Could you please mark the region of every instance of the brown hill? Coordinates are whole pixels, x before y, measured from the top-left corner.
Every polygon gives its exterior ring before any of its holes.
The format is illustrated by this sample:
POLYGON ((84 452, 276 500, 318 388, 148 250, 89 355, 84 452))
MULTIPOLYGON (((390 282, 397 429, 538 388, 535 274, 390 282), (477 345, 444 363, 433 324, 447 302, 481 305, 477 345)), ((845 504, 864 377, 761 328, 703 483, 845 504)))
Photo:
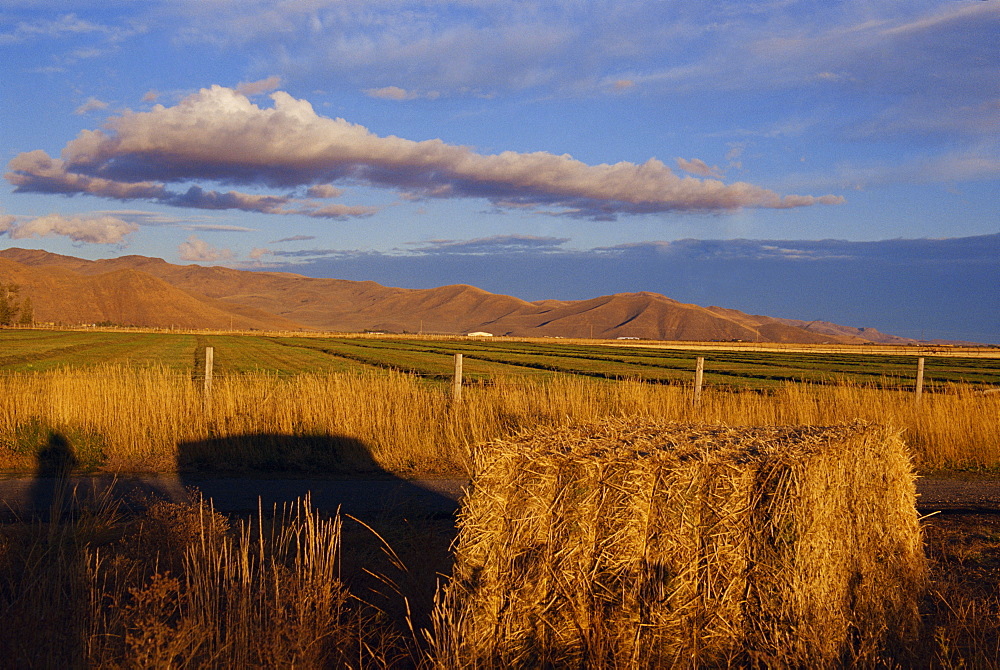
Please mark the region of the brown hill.
POLYGON ((545 301, 535 304, 538 309, 535 313, 511 315, 486 324, 484 330, 495 329, 517 335, 533 334, 607 338, 630 337, 667 340, 733 340, 791 342, 845 342, 862 340, 811 333, 782 324, 768 317, 754 317, 735 310, 724 310, 683 303, 656 293, 643 292, 610 295, 588 300, 567 302, 545 301))
POLYGON ((310 278, 290 273, 248 271, 195 265, 173 265, 155 257, 131 256, 92 261, 40 251, 13 248, 0 251, 0 281, 17 281, 35 303, 36 320, 68 323, 110 322, 135 325, 246 329, 352 331, 374 330, 392 332, 460 333, 483 331, 499 335, 661 339, 666 340, 735 340, 785 342, 866 342, 866 330, 758 316, 724 308, 685 304, 653 292, 625 293, 578 301, 548 300, 529 302, 462 284, 429 289, 406 289, 382 286, 376 282, 310 278))
POLYGON ((911 339, 889 334, 883 333, 874 328, 866 327, 858 328, 847 326, 843 326, 824 321, 806 321, 782 318, 777 320, 788 325, 794 326, 812 332, 830 335, 853 336, 868 341, 881 344, 898 344, 902 345, 915 342, 911 339))
POLYGON ((298 324, 251 308, 239 307, 201 296, 192 295, 142 271, 126 268, 91 276, 84 275, 61 267, 32 268, 0 257, 0 281, 21 285, 21 294, 31 298, 35 321, 64 324, 103 323, 138 326, 225 329, 275 329, 300 328, 298 324))

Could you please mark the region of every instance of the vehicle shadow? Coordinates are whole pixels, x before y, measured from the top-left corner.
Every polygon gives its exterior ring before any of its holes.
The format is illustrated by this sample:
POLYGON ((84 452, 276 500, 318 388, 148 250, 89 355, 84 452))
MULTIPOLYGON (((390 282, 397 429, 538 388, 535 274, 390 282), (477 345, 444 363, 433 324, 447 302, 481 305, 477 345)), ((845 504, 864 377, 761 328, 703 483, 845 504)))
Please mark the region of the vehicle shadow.
POLYGON ((256 512, 259 507, 265 510, 310 494, 314 508, 331 513, 340 510, 346 514, 363 514, 388 513, 410 517, 454 515, 458 507, 457 491, 443 491, 430 481, 402 479, 381 467, 373 457, 371 448, 362 441, 348 436, 328 435, 295 436, 273 433, 254 433, 180 443, 177 452, 177 470, 184 485, 198 488, 204 497, 212 499, 217 510, 225 512, 256 512))
POLYGON ((260 512, 265 519, 278 518, 282 507, 308 495, 313 508, 323 514, 341 514, 342 522, 341 560, 344 581, 353 594, 399 621, 410 616, 415 627, 428 627, 439 576, 450 574, 452 559, 450 548, 456 534, 456 516, 461 491, 454 485, 443 489, 430 480, 407 480, 387 471, 376 462, 369 445, 358 439, 339 435, 292 436, 274 433, 255 433, 179 443, 176 468, 184 485, 198 491, 218 512, 248 518, 260 512))
MULTIPOLYGON (((390 619, 400 634, 429 627, 438 578, 451 572, 451 545, 456 533, 457 494, 435 489, 432 483, 403 479, 381 468, 364 442, 345 436, 296 436, 262 433, 186 442, 177 446, 177 477, 80 475, 81 461, 69 437, 54 431, 41 439, 32 480, 4 503, 14 515, 3 524, 0 546, 8 551, 0 565, 0 608, 11 618, 0 635, 0 667, 84 667, 95 639, 84 623, 93 615, 96 556, 103 556, 102 576, 115 575, 116 566, 151 560, 162 569, 169 557, 159 557, 156 525, 176 517, 150 514, 159 501, 182 505, 208 498, 218 512, 247 521, 261 512, 261 527, 277 522, 282 507, 308 495, 313 508, 325 516, 341 512, 342 524, 339 553, 342 578, 350 593, 390 619)), ((142 569, 131 568, 121 581, 99 582, 118 598, 126 597, 112 590, 143 576, 142 569)))

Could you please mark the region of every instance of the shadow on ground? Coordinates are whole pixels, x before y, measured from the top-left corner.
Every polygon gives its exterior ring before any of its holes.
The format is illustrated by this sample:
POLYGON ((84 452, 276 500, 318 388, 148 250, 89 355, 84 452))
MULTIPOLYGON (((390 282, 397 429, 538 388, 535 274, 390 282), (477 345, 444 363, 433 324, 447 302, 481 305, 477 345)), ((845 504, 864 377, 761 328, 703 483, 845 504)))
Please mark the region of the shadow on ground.
POLYGON ((258 433, 188 442, 178 445, 177 468, 184 486, 195 488, 223 513, 246 515, 261 511, 266 518, 280 510, 283 505, 308 495, 314 508, 326 514, 341 513, 343 520, 341 549, 344 579, 352 593, 401 623, 409 614, 415 627, 428 627, 437 581, 451 572, 452 556, 449 549, 456 535, 455 521, 461 482, 403 479, 387 471, 376 462, 368 445, 352 437, 334 435, 304 436, 258 433))
POLYGON ((79 463, 72 446, 67 438, 60 433, 52 432, 45 447, 39 450, 36 456, 36 466, 28 498, 31 509, 42 515, 46 514, 54 521, 58 522, 59 518, 71 512, 72 502, 72 490, 69 478, 79 463))
POLYGON ((258 433, 188 442, 178 445, 177 469, 183 485, 197 487, 206 498, 213 498, 218 510, 232 512, 253 512, 260 507, 267 509, 309 494, 315 508, 332 513, 340 509, 347 514, 389 514, 410 517, 452 517, 457 510, 460 491, 454 483, 442 485, 431 480, 412 480, 401 478, 383 469, 372 456, 370 447, 362 441, 350 437, 334 435, 312 436, 293 436, 269 433, 258 433))
POLYGON ((0 497, 8 512, 0 531, 0 543, 14 540, 24 545, 24 557, 40 555, 31 568, 0 560, 0 582, 7 575, 13 591, 0 594, 0 608, 21 615, 25 624, 0 633, 0 657, 18 660, 14 667, 77 667, 84 654, 85 633, 79 626, 89 611, 88 551, 101 546, 106 553, 125 543, 154 499, 183 503, 201 496, 211 500, 215 509, 229 516, 247 518, 261 510, 267 524, 276 510, 308 495, 313 508, 328 516, 340 511, 343 521, 341 546, 342 578, 352 594, 383 612, 399 631, 427 626, 438 580, 451 571, 450 545, 456 535, 457 485, 442 489, 440 483, 402 479, 379 467, 366 443, 346 436, 289 436, 264 432, 178 444, 178 475, 155 477, 84 475, 70 436, 54 431, 42 440, 32 477, 0 481, 0 497), (81 534, 101 512, 106 505, 110 535, 88 540, 81 534))
POLYGON ((178 445, 177 463, 178 471, 183 473, 206 472, 229 474, 295 474, 299 475, 322 474, 385 474, 372 456, 370 447, 357 438, 335 435, 315 435, 297 436, 273 433, 251 433, 182 443, 178 445))

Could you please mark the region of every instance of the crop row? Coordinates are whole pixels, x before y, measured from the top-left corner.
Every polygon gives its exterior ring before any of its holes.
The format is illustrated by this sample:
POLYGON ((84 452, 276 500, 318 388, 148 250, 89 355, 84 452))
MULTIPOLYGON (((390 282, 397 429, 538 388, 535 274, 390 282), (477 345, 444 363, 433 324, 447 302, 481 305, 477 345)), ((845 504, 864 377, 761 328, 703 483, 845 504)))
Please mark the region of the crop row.
MULTIPOLYGON (((465 377, 475 380, 499 376, 571 374, 610 379, 637 379, 658 383, 690 382, 696 357, 706 357, 706 384, 767 389, 790 382, 828 383, 841 381, 882 386, 911 386, 916 376, 916 356, 768 352, 675 350, 594 344, 494 340, 312 337, 121 332, 4 330, 0 332, 0 372, 42 371, 63 367, 86 367, 101 364, 158 365, 195 376, 202 373, 205 347, 213 347, 216 375, 262 372, 283 375, 313 372, 392 370, 440 380, 452 375, 454 354, 463 353, 465 377)), ((1000 359, 927 357, 926 372, 928 387, 948 383, 1000 385, 1000 359)))

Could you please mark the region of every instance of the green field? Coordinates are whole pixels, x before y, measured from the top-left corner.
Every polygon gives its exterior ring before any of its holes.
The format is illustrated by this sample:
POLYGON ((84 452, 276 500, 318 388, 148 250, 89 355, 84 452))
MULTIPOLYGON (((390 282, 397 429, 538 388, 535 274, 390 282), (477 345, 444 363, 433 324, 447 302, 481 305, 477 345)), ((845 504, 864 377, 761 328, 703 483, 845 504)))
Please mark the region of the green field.
MULTIPOLYGON (((535 341, 399 338, 324 337, 171 333, 25 330, 0 330, 0 372, 44 371, 64 367, 85 367, 103 364, 160 365, 194 377, 202 372, 205 347, 213 347, 216 376, 255 372, 288 375, 309 372, 398 370, 433 379, 446 379, 452 374, 454 353, 463 353, 465 378, 480 381, 499 375, 544 376, 572 374, 611 379, 640 379, 655 383, 690 383, 697 356, 705 356, 705 383, 709 385, 764 389, 792 382, 829 383, 846 382, 894 387, 914 384, 917 355, 881 355, 846 351, 839 353, 745 351, 721 348, 714 351, 640 348, 625 346, 535 341)), ((1000 385, 1000 358, 926 357, 926 382, 928 389, 947 384, 1000 385)))

